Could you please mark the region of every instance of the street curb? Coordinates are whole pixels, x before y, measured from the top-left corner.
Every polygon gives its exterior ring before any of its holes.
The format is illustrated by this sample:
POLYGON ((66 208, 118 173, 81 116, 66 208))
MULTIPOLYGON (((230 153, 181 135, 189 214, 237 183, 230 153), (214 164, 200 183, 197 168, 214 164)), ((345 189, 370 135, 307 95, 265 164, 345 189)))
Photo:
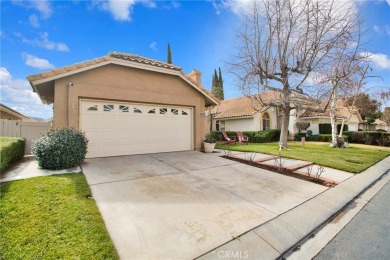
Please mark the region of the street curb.
POLYGON ((348 191, 351 190, 351 193, 346 196, 344 202, 341 201, 335 205, 333 207, 329 212, 329 217, 324 221, 318 224, 312 225, 312 230, 294 244, 287 249, 288 250, 283 251, 277 259, 283 259, 285 254, 292 250, 311 235, 316 230, 330 221, 341 212, 350 204, 381 179, 388 173, 390 172, 390 156, 370 167, 361 173, 356 175, 351 178, 346 180, 335 187, 328 190, 321 194, 320 194, 313 198, 314 200, 318 197, 325 193, 329 192, 330 193, 334 191, 339 192, 336 188, 340 186, 339 190, 340 188, 345 190, 340 194, 344 194, 344 191, 348 191), (359 180, 356 180, 357 177, 360 177, 359 180))
POLYGON ((198 257, 201 259, 214 259, 217 257, 216 252, 229 251, 235 254, 242 254, 248 259, 282 259, 284 255, 295 247, 346 207, 352 201, 371 186, 390 170, 390 156, 370 167, 361 173, 357 174, 334 187, 327 190, 298 206, 251 230, 236 238, 198 257))

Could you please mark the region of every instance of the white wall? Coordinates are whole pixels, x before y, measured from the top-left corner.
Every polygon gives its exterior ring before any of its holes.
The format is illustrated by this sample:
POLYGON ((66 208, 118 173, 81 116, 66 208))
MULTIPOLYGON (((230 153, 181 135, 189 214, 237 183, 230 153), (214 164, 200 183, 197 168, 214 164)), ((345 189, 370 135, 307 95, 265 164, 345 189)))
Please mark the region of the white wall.
POLYGON ((358 131, 358 127, 359 128, 357 123, 346 123, 344 124, 348 125, 348 131, 358 131))
POLYGON ((319 134, 319 124, 316 124, 310 123, 310 127, 306 130, 311 130, 313 135, 319 134))
POLYGON ((241 119, 225 120, 225 131, 257 131, 260 129, 256 129, 255 126, 254 122, 255 122, 254 118, 247 118, 245 119, 241 119))

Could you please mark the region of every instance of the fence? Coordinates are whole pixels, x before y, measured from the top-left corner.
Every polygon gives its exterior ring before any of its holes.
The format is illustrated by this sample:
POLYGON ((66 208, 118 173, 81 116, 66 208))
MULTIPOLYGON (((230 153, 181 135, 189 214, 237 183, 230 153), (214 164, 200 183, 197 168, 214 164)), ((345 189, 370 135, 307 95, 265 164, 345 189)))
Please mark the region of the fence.
POLYGON ((31 148, 32 142, 35 138, 39 137, 49 129, 51 128, 51 122, 26 122, 18 120, 8 120, 0 119, 0 136, 21 137, 25 138, 26 140, 25 154, 31 154, 31 148))

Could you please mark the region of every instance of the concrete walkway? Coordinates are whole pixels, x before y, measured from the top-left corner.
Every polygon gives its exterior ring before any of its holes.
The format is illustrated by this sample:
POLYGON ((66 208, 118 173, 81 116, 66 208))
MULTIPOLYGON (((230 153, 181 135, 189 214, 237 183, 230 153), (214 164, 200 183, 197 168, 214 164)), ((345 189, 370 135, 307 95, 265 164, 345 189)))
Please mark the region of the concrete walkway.
POLYGON ((81 172, 81 168, 79 166, 68 169, 55 171, 49 170, 40 169, 36 161, 34 156, 24 156, 22 160, 18 162, 10 168, 5 171, 1 173, 0 179, 0 183, 2 182, 6 182, 24 179, 41 176, 47 176, 56 174, 73 173, 77 173, 81 172))

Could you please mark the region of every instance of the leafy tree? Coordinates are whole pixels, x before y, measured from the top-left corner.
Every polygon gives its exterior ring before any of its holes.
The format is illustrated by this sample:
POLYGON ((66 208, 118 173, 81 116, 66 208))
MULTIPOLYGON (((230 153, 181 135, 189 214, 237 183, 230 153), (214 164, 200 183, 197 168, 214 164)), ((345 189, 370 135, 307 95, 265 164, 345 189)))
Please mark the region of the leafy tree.
POLYGON ((168 42, 167 53, 167 62, 168 64, 172 64, 172 57, 171 52, 170 45, 168 42))
MULTIPOLYGON (((374 122, 374 121, 382 116, 382 114, 380 110, 381 104, 380 102, 376 100, 371 98, 368 94, 364 93, 361 93, 356 96, 355 104, 354 104, 358 110, 363 120, 366 120, 369 124, 374 122)), ((352 106, 353 102, 353 99, 351 98, 352 99, 348 99, 347 103, 352 106)))
POLYGON ((215 68, 212 80, 212 94, 218 98, 220 100, 224 100, 223 82, 220 67, 219 70, 219 74, 218 76, 217 71, 215 68))
POLYGON ((219 96, 220 100, 224 100, 224 95, 223 82, 221 70, 219 67, 219 79, 218 77, 219 96))

